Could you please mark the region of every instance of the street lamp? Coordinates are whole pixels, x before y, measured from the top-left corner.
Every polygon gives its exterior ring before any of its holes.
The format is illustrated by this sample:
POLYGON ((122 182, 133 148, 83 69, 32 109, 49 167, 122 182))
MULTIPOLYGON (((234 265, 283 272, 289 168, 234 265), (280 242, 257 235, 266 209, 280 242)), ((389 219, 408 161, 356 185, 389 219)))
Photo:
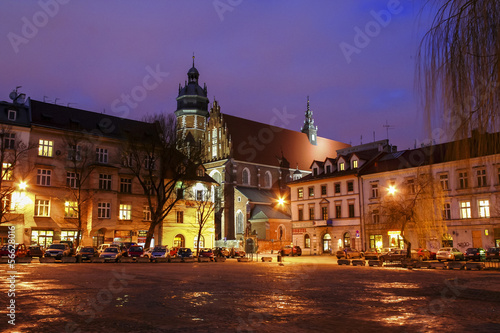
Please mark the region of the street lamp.
POLYGON ((388 188, 388 192, 390 195, 394 195, 396 192, 396 187, 394 185, 390 185, 388 188))
POLYGON ((27 183, 25 181, 21 181, 18 185, 19 189, 22 191, 26 190, 27 186, 27 183))

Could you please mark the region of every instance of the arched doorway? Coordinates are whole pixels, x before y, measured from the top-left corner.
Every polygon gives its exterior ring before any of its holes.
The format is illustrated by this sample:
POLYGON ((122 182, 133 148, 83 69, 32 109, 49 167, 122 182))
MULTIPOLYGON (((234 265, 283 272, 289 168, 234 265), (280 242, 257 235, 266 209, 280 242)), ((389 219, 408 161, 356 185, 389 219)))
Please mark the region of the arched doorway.
POLYGON ((344 248, 350 248, 351 246, 351 241, 350 234, 349 232, 345 232, 343 236, 343 242, 344 248))
POLYGON ((330 234, 326 233, 323 237, 322 241, 323 243, 323 252, 328 252, 328 254, 331 250, 331 238, 330 234))
POLYGON ((98 230, 96 234, 93 238, 93 245, 94 247, 98 247, 99 245, 104 244, 104 241, 106 229, 104 228, 102 228, 98 230))
POLYGON ((185 247, 185 239, 183 235, 179 234, 174 237, 173 247, 185 247))

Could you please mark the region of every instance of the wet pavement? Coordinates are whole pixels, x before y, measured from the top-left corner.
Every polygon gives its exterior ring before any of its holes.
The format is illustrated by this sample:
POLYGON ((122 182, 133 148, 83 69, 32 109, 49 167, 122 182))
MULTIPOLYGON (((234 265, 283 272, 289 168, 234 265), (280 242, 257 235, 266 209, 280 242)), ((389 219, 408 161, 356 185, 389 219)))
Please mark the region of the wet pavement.
POLYGON ((9 294, 11 273, 7 265, 0 265, 1 327, 5 332, 435 332, 500 332, 500 271, 474 271, 415 269, 411 270, 399 268, 338 266, 332 257, 285 258, 285 263, 239 262, 233 259, 218 263, 171 263, 41 264, 16 264, 15 296, 9 294), (15 326, 9 324, 6 309, 13 298, 15 302, 15 326))

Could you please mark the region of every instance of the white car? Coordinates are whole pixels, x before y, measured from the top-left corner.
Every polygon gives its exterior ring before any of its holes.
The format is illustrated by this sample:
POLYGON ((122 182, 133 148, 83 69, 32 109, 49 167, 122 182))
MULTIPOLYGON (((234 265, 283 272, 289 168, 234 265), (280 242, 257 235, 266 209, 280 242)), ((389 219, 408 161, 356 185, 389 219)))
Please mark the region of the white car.
POLYGON ((54 257, 59 260, 63 257, 67 257, 71 256, 71 249, 70 249, 68 244, 64 243, 58 243, 54 244, 51 244, 45 252, 44 256, 47 257, 54 257))
POLYGON ((445 260, 464 260, 464 255, 462 252, 455 248, 449 247, 445 247, 447 248, 440 248, 436 254, 436 259, 440 261, 445 260))
POLYGON ((97 251, 100 255, 104 250, 105 249, 111 246, 111 244, 102 244, 98 246, 97 251))

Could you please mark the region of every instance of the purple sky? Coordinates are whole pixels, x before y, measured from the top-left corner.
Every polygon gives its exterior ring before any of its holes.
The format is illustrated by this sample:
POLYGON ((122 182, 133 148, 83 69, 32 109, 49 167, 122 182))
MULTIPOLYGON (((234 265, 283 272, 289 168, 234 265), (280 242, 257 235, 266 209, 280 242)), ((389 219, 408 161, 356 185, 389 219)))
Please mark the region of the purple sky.
POLYGON ((185 83, 194 51, 201 84, 207 83, 210 102, 215 98, 220 102, 222 112, 269 124, 276 112, 289 114, 285 122, 277 125, 298 131, 303 123, 308 94, 320 136, 355 144, 373 141, 373 131, 377 140, 386 138, 385 120, 394 127, 389 130, 390 141, 401 149, 413 147, 415 139, 420 143, 430 136, 423 130, 422 113, 414 85, 415 57, 419 41, 429 26, 430 15, 419 14, 424 1, 285 0, 279 1, 232 0, 150 1, 109 1, 43 0, 39 1, 11 1, 3 3, 0 13, 0 56, 1 61, 0 100, 8 100, 9 93, 17 86, 31 98, 70 106, 139 120, 146 114, 175 111, 179 83, 185 83), (341 46, 353 52, 347 57, 341 46), (359 28, 365 35, 355 39, 359 28), (124 95, 130 95, 129 103, 125 101, 124 95), (380 13, 377 21, 373 12, 380 13), (156 79, 149 74, 156 71, 156 79))

